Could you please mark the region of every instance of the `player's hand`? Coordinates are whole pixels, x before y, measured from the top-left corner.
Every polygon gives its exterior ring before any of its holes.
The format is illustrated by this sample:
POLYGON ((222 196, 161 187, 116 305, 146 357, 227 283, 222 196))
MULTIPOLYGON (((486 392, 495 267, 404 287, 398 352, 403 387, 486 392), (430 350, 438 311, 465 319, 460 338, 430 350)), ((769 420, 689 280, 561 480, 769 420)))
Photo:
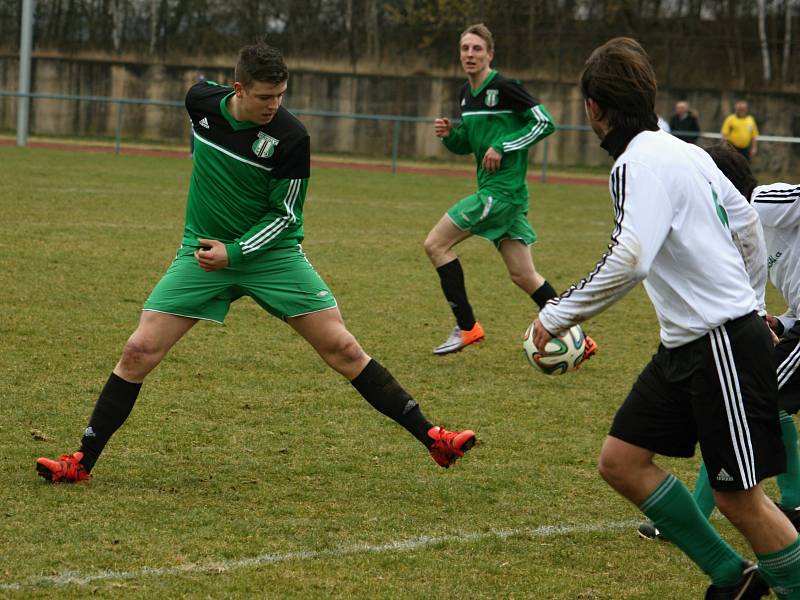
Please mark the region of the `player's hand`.
POLYGON ((208 272, 222 269, 228 266, 229 261, 225 244, 217 240, 213 240, 198 238, 198 242, 204 247, 196 250, 194 255, 199 265, 203 270, 208 272))
POLYGON ((485 154, 482 161, 482 166, 483 170, 492 173, 496 172, 500 167, 502 156, 497 151, 490 147, 485 154))
POLYGON ((776 317, 772 315, 766 315, 765 320, 769 328, 772 338, 774 346, 780 342, 779 336, 782 335, 784 329, 783 325, 780 320, 776 317))
POLYGON ((534 333, 533 340, 535 347, 541 351, 545 348, 547 343, 554 337, 549 331, 544 328, 539 319, 534 319, 534 333))
POLYGON ((434 127, 435 135, 440 138, 448 137, 453 126, 451 120, 443 117, 435 119, 434 127))

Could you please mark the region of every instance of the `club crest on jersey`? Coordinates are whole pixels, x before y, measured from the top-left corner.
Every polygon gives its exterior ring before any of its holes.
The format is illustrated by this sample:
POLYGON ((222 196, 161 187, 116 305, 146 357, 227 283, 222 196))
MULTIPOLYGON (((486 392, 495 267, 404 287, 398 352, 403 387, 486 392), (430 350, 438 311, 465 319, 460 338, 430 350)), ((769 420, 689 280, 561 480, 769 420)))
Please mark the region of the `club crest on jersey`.
POLYGON ((258 132, 258 139, 253 143, 252 148, 255 155, 260 158, 269 158, 274 154, 275 148, 279 143, 279 140, 268 135, 262 132, 258 132))
POLYGON ((487 107, 493 107, 497 105, 499 101, 499 90, 495 89, 487 89, 485 96, 485 103, 487 107))

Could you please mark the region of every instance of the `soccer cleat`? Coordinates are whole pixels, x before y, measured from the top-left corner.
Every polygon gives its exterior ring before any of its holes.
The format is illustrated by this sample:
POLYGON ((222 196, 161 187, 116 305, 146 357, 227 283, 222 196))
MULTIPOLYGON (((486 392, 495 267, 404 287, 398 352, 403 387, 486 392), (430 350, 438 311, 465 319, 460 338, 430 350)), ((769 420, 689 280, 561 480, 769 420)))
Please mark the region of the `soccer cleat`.
POLYGON ((800 532, 800 507, 793 507, 795 508, 786 507, 778 503, 776 504, 783 514, 787 517, 798 532, 800 532))
POLYGON ((461 351, 466 346, 482 341, 485 338, 483 329, 480 323, 476 322, 471 330, 467 331, 462 330, 456 325, 448 339, 433 350, 433 354, 440 355, 461 351))
POLYGON ((728 586, 717 586, 713 584, 708 587, 705 596, 705 600, 757 600, 770 594, 770 589, 768 585, 759 573, 757 564, 751 561, 745 560, 742 564, 742 577, 738 583, 728 586))
POLYGON ((49 459, 44 457, 38 458, 36 462, 36 468, 39 475, 49 481, 55 483, 60 482, 73 483, 91 480, 91 475, 80 461, 83 457, 83 452, 76 452, 72 454, 63 454, 56 460, 49 459))
POLYGON ((598 345, 591 337, 584 335, 585 342, 585 346, 583 356, 580 360, 575 367, 576 369, 586 361, 596 354, 598 351, 598 345))
POLYGON ((641 538, 649 540, 667 540, 662 534, 659 529, 657 529, 653 523, 649 521, 647 521, 640 524, 637 531, 638 534, 641 538))
POLYGON ((430 453, 434 460, 442 467, 447 468, 451 465, 467 451, 475 445, 476 441, 475 433, 471 430, 467 430, 459 432, 452 432, 440 427, 432 427, 427 433, 429 437, 435 440, 433 444, 430 448, 430 453))

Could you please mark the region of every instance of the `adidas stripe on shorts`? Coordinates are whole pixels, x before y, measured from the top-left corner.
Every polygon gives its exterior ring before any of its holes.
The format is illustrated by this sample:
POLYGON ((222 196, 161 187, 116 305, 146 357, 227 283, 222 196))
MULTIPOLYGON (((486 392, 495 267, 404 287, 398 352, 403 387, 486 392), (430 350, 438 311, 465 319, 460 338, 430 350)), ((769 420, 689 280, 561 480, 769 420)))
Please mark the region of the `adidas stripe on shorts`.
POLYGON ((800 409, 800 320, 797 320, 789 331, 785 333, 780 342, 775 348, 774 355, 779 391, 779 407, 790 414, 796 414, 800 409))
POLYGON ((783 472, 786 464, 778 417, 778 387, 773 360, 773 345, 765 322, 754 312, 723 324, 697 340, 676 348, 667 349, 662 345, 642 372, 614 418, 609 435, 664 456, 689 457, 694 455, 695 446, 699 442, 712 487, 723 492, 753 488, 759 481, 783 472))

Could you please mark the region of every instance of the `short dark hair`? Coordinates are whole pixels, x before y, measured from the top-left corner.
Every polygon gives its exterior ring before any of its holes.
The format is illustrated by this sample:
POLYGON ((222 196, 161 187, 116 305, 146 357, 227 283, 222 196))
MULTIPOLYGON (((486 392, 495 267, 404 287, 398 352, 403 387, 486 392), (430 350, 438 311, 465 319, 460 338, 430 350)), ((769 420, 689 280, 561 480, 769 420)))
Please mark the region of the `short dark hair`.
POLYGON ((636 40, 626 37, 618 37, 610 40, 594 50, 586 62, 579 82, 584 98, 590 98, 596 102, 603 111, 611 129, 622 128, 639 131, 645 129, 654 131, 658 128, 654 105, 657 88, 656 77, 646 52, 636 40))
POLYGON ((726 140, 721 141, 706 149, 706 150, 722 173, 732 182, 734 186, 745 198, 750 203, 753 190, 758 185, 756 179, 752 172, 749 164, 745 157, 741 154, 726 140))
POLYGON ((487 26, 483 23, 478 23, 469 26, 462 32, 459 38, 459 42, 466 34, 473 34, 483 39, 487 45, 487 51, 494 51, 494 46, 493 35, 487 26))
POLYGON ((254 81, 262 81, 276 85, 282 83, 288 79, 288 70, 281 53, 278 49, 263 43, 242 47, 239 53, 239 58, 235 68, 235 80, 240 83, 245 89, 249 88, 254 81))

